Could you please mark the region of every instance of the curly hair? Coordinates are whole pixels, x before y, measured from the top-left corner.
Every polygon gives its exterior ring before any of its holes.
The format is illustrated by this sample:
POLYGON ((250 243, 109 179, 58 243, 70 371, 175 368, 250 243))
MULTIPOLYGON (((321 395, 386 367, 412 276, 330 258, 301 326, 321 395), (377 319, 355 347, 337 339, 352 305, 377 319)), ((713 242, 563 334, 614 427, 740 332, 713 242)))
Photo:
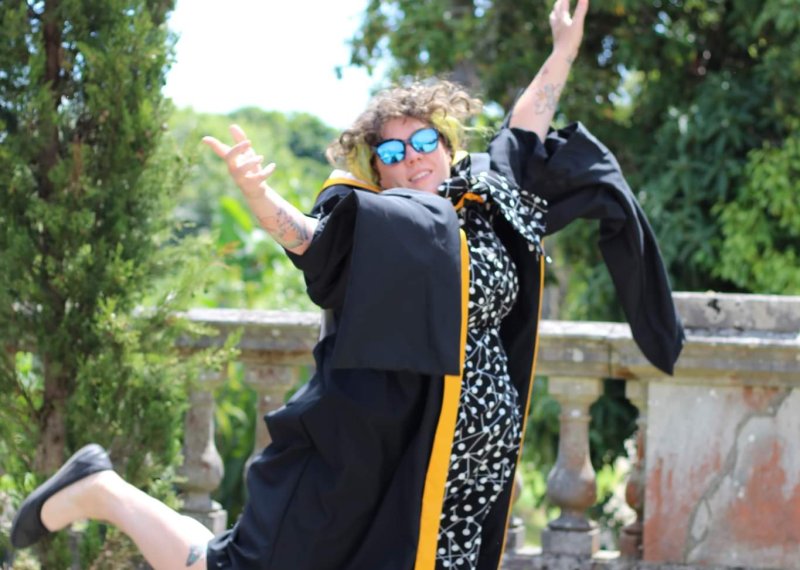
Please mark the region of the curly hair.
POLYGON ((374 164, 374 148, 382 139, 382 128, 387 121, 397 118, 413 118, 433 126, 442 134, 445 144, 454 156, 464 143, 466 132, 464 121, 479 113, 482 108, 482 102, 468 94, 463 87, 449 81, 439 80, 433 83, 418 82, 381 91, 373 97, 367 107, 349 129, 345 130, 327 149, 326 156, 333 166, 345 169, 364 181, 379 185, 378 174, 374 164))

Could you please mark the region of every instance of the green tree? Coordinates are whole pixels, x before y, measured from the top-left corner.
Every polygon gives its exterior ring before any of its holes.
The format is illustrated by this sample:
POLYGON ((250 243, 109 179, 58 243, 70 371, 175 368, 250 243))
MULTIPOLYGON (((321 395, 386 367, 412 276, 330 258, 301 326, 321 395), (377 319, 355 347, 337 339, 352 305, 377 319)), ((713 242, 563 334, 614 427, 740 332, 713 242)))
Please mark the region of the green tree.
MULTIPOLYGON (((176 241, 171 211, 187 169, 173 142, 164 136, 169 107, 161 93, 173 46, 164 21, 174 2, 158 0, 52 0, 36 2, 1 0, 0 15, 3 32, 0 44, 0 340, 0 469, 3 488, 18 500, 61 464, 68 453, 92 439, 109 447, 118 470, 133 482, 164 498, 170 496, 169 482, 179 457, 186 386, 200 366, 215 365, 220 353, 180 356, 174 345, 182 335, 200 333, 174 314, 187 305, 209 262, 199 240, 176 241)), ((65 538, 61 535, 39 549, 43 567, 67 568, 65 538)), ((89 557, 98 554, 99 534, 88 532, 92 545, 82 550, 89 557)))
MULTIPOLYGON (((800 267, 797 262, 800 232, 795 191, 797 143, 800 109, 796 94, 800 85, 800 14, 794 1, 776 0, 755 3, 744 0, 592 0, 583 47, 562 100, 559 121, 582 120, 616 153, 656 230, 676 288, 694 290, 718 289, 772 293, 800 292, 800 267)), ((385 56, 391 59, 393 78, 428 74, 453 75, 508 110, 517 91, 526 85, 550 50, 549 3, 538 0, 425 0, 370 1, 362 26, 352 41, 352 62, 369 67, 385 56)), ((567 313, 585 317, 609 317, 610 285, 596 252, 587 244, 588 228, 575 227, 558 240, 562 276, 569 280, 567 313)))

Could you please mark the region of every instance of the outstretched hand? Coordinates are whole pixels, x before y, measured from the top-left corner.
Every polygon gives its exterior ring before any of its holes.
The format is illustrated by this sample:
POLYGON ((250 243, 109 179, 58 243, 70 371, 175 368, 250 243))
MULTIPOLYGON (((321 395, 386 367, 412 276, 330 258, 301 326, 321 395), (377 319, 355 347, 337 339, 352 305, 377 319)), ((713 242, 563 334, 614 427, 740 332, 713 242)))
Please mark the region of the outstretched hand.
POLYGON ((274 171, 277 165, 270 163, 266 167, 262 167, 263 156, 257 155, 253 149, 251 144, 242 128, 235 124, 230 126, 230 131, 235 144, 230 146, 211 136, 203 137, 202 141, 213 149, 216 154, 226 162, 229 173, 246 198, 256 198, 264 195, 266 188, 266 181, 274 171))
POLYGON ((553 37, 554 51, 562 51, 572 58, 577 55, 583 36, 585 16, 588 10, 589 0, 578 0, 573 14, 570 16, 570 0, 557 0, 549 16, 550 25, 553 37))

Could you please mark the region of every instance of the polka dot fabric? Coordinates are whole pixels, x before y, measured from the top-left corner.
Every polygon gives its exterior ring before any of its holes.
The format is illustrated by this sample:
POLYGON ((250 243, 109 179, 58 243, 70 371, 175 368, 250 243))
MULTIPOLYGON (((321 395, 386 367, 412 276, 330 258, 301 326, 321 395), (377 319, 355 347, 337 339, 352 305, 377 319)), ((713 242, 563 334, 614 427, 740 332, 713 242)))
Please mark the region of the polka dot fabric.
POLYGON ((502 175, 492 171, 472 172, 472 157, 468 155, 453 167, 454 176, 444 181, 437 190, 440 195, 451 200, 457 208, 462 204, 484 203, 494 212, 503 217, 514 229, 518 234, 528 241, 530 250, 536 252, 538 256, 543 254, 542 237, 544 233, 544 217, 546 213, 547 201, 525 189, 520 188, 502 175))
POLYGON ((461 570, 470 570, 476 568, 481 542, 482 524, 490 508, 510 481, 520 442, 521 419, 517 403, 518 395, 507 373, 507 359, 499 337, 499 325, 514 303, 519 287, 513 263, 491 227, 491 214, 484 205, 476 202, 463 207, 459 213, 467 238, 470 256, 469 314, 463 384, 437 545, 436 569, 455 568, 461 570))

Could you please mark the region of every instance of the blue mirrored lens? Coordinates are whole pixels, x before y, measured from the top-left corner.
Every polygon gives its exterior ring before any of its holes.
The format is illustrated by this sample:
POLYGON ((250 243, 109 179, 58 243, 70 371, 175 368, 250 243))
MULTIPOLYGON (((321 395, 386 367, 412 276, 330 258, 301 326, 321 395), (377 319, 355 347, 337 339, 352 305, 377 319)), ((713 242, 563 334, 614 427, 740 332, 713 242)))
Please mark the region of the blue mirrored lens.
POLYGON ((439 135, 438 131, 432 128, 424 128, 413 133, 409 140, 412 147, 418 152, 425 153, 429 153, 433 151, 438 147, 439 135))
POLYGON ((384 164, 389 165, 401 162, 405 156, 405 145, 403 141, 397 140, 388 140, 378 145, 375 150, 378 157, 384 164))
MULTIPOLYGON (((439 133, 435 128, 427 127, 415 131, 408 140, 408 142, 416 152, 428 154, 432 152, 438 147, 439 137, 439 133)), ((405 157, 405 149, 406 141, 395 139, 391 139, 382 142, 375 147, 375 151, 378 157, 384 164, 389 165, 395 164, 402 161, 405 157)))

